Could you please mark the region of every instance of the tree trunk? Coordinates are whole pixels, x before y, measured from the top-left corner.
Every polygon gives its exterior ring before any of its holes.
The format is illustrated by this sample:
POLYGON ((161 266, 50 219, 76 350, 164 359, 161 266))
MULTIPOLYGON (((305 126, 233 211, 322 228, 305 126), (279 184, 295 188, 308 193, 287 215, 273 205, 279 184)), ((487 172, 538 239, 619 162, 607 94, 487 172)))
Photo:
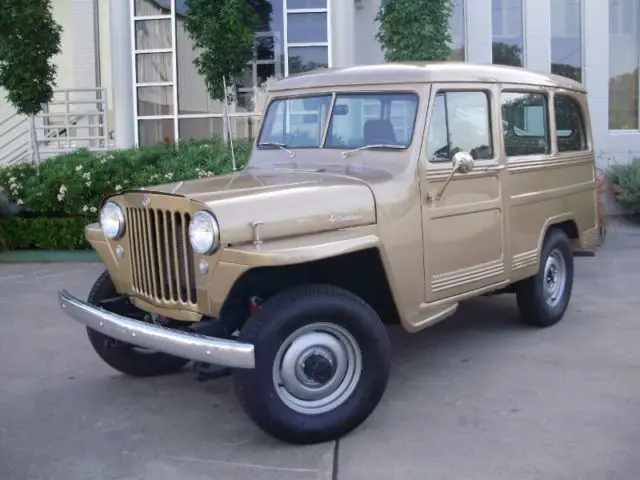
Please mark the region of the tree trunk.
POLYGON ((29 115, 29 126, 31 146, 32 156, 32 162, 33 162, 39 165, 41 163, 41 159, 40 154, 35 125, 35 115, 29 115))

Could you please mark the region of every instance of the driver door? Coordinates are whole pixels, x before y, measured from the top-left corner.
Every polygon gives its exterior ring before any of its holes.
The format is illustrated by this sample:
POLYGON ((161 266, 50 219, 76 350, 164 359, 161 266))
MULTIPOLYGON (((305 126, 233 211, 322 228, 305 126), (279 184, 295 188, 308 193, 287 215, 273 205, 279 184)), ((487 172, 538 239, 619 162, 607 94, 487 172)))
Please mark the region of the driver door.
POLYGON ((498 89, 490 85, 433 84, 432 88, 426 143, 423 149, 421 187, 426 303, 480 290, 495 284, 499 284, 507 279, 505 267, 505 224, 503 184, 504 175, 500 152, 499 112, 495 107, 498 89), (452 157, 458 151, 469 153, 474 159, 474 168, 468 173, 455 173, 446 185, 452 171, 452 157))

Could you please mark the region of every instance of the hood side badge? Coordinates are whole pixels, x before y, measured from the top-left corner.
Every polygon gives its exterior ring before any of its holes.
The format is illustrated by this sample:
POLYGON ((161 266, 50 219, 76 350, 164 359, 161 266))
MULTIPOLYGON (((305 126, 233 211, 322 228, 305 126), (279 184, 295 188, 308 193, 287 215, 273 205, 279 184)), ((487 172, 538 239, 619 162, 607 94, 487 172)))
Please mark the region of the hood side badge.
POLYGON ((348 213, 346 214, 330 214, 329 221, 334 224, 338 223, 362 220, 362 216, 354 213, 348 213))
POLYGON ((253 229, 253 237, 254 235, 253 243, 256 248, 259 248, 259 245, 263 243, 263 242, 260 236, 260 226, 264 225, 265 224, 261 221, 256 221, 251 223, 251 225, 253 229))
POLYGON ((149 208, 151 204, 151 198, 149 195, 145 194, 142 199, 142 204, 145 208, 149 208))

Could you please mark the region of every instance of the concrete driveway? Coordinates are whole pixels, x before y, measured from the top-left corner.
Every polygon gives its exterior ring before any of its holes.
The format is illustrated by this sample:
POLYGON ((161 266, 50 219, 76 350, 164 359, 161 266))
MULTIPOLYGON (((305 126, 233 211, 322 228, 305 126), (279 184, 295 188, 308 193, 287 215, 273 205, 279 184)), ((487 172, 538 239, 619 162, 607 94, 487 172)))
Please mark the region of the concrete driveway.
POLYGON ((85 296, 102 267, 94 264, 0 265, 0 479, 5 480, 143 480, 258 479, 421 480, 636 479, 640 471, 640 347, 640 229, 617 227, 595 259, 577 259, 577 276, 572 303, 564 322, 543 331, 519 325, 513 296, 477 299, 465 305, 454 318, 412 337, 392 329, 394 356, 392 380, 382 403, 364 425, 340 442, 308 447, 283 445, 261 433, 242 413, 232 393, 230 378, 201 383, 194 382, 188 373, 150 380, 130 379, 110 369, 92 352, 82 327, 60 313, 54 294, 59 285, 85 296))

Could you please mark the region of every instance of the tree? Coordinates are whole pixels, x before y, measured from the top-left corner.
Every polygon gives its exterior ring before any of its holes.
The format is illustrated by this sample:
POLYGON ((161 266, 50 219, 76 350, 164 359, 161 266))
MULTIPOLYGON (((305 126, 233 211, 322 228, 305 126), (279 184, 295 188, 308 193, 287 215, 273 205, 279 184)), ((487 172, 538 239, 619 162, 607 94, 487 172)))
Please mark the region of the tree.
POLYGON ((246 71, 248 62, 252 60, 256 43, 255 32, 269 20, 271 13, 271 4, 265 0, 187 0, 187 11, 184 24, 185 29, 194 43, 194 48, 200 51, 194 62, 199 73, 204 77, 208 92, 211 98, 221 100, 226 99, 223 82, 223 77, 229 87, 246 71))
POLYGON ((39 158, 34 116, 42 111, 43 105, 52 101, 57 72, 57 68, 52 58, 61 51, 60 45, 62 28, 53 18, 50 0, 0 0, 0 86, 6 90, 6 98, 18 112, 29 116, 31 137, 38 162, 39 158))
POLYGON ((451 54, 450 19, 453 7, 451 0, 382 0, 376 17, 379 27, 376 38, 382 45, 386 61, 435 61, 446 60, 451 54))
POLYGON ((492 48, 493 64, 520 67, 522 66, 522 48, 518 45, 503 43, 505 42, 493 42, 492 48))

